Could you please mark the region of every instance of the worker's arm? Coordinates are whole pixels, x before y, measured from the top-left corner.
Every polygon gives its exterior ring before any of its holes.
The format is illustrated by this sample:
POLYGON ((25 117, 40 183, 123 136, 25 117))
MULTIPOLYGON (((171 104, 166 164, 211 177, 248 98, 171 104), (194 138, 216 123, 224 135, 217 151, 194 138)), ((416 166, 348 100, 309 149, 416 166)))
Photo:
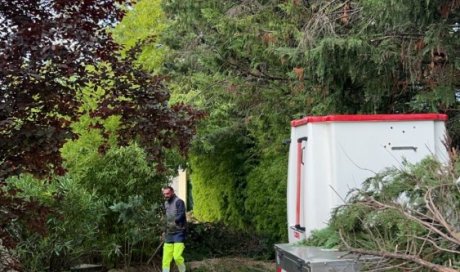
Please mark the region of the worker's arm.
POLYGON ((185 215, 186 217, 185 210, 185 206, 184 201, 180 200, 179 200, 177 201, 176 202, 176 208, 177 212, 175 220, 176 225, 177 224, 181 224, 185 223, 185 215))

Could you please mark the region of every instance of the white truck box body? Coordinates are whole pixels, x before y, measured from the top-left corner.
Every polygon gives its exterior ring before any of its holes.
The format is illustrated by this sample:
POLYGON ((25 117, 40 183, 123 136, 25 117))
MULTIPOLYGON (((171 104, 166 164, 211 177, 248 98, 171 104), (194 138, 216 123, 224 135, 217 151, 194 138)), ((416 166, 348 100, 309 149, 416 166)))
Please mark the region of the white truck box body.
POLYGON ((310 234, 312 230, 320 229, 326 226, 330 217, 332 209, 343 204, 350 189, 360 187, 363 181, 388 167, 398 167, 402 165, 403 160, 415 163, 430 155, 434 156, 443 163, 449 160, 445 143, 445 121, 448 116, 441 114, 397 114, 395 115, 337 115, 310 117, 292 121, 291 139, 290 143, 288 173, 287 203, 289 243, 299 242, 310 234), (302 150, 299 158, 298 149, 302 150), (299 146, 298 139, 302 139, 299 146))

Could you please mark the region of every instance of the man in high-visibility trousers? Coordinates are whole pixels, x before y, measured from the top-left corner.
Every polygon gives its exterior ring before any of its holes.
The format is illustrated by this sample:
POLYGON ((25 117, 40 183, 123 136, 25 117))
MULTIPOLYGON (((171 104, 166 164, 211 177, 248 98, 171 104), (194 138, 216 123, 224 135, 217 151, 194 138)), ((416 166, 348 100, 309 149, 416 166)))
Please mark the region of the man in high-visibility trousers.
POLYGON ((182 254, 185 248, 184 242, 186 233, 186 218, 184 201, 176 196, 172 187, 168 186, 161 189, 165 200, 166 219, 165 242, 163 247, 162 272, 169 272, 171 261, 174 260, 180 272, 185 272, 186 268, 182 254))

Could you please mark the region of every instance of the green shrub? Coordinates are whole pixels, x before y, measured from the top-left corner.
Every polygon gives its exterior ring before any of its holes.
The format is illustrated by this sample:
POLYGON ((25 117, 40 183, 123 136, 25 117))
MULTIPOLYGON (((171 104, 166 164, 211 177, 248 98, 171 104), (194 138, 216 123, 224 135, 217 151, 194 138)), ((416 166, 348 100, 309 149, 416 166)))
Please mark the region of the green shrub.
POLYGON ((167 181, 165 176, 156 173, 155 168, 147 162, 146 154, 144 150, 135 144, 125 147, 112 147, 103 155, 100 154, 87 164, 78 177, 78 182, 83 185, 86 189, 96 192, 98 196, 104 199, 104 201, 110 205, 119 201, 127 201, 130 196, 140 195, 144 197, 146 201, 158 201, 162 199, 161 192, 161 188, 167 181))
POLYGON ((110 210, 116 214, 118 214, 117 229, 118 235, 114 236, 114 239, 118 245, 125 245, 125 247, 116 252, 116 255, 123 257, 123 264, 128 267, 133 261, 142 262, 142 260, 147 260, 147 252, 151 251, 153 246, 160 243, 160 235, 163 230, 163 223, 158 203, 147 203, 142 196, 137 195, 135 196, 130 196, 128 201, 115 203, 114 205, 110 206, 110 210))
POLYGON ((286 156, 270 156, 261 160, 259 165, 252 170, 248 177, 247 196, 245 203, 246 212, 250 217, 251 225, 255 228, 258 233, 271 236, 274 241, 285 241, 287 234, 286 207, 287 167, 287 160, 286 156))
POLYGON ((245 230, 232 228, 222 223, 192 223, 188 225, 186 245, 185 255, 186 261, 192 261, 213 258, 237 256, 244 257, 265 259, 272 258, 274 253, 272 240, 267 237, 245 230))
POLYGON ((247 221, 244 208, 244 200, 246 197, 246 183, 245 176, 250 166, 248 166, 246 153, 249 147, 246 137, 241 134, 243 132, 235 130, 231 132, 227 131, 222 133, 212 135, 213 139, 208 140, 214 143, 212 149, 208 150, 199 149, 195 148, 190 157, 192 191, 194 204, 194 215, 199 220, 207 222, 211 222, 222 221, 231 226, 240 228, 244 227, 247 221))
POLYGON ((74 261, 97 250, 98 240, 98 228, 102 218, 104 209, 102 202, 97 199, 97 195, 84 189, 69 176, 57 177, 50 181, 37 180, 27 174, 8 179, 8 186, 19 190, 19 196, 29 200, 34 200, 52 210, 47 220, 46 225, 49 231, 44 235, 28 232, 19 225, 17 229, 20 234, 17 252, 22 263, 27 271, 43 271, 49 268, 69 267, 74 261))
POLYGON ((51 212, 46 222, 48 232, 44 235, 24 231, 20 225, 15 226, 19 239, 18 254, 27 271, 43 271, 47 269, 66 268, 80 261, 102 261, 109 266, 120 264, 128 265, 134 261, 146 260, 146 256, 158 245, 162 227, 160 205, 162 203, 161 188, 166 182, 166 176, 156 174, 153 165, 149 165, 144 151, 135 144, 125 147, 111 147, 105 155, 93 154, 87 158, 86 164, 78 164, 78 171, 70 171, 66 176, 53 178, 49 180, 38 180, 28 175, 10 178, 8 184, 10 188, 20 189, 18 195, 28 200, 33 200, 49 208, 51 212))
POLYGON ((157 237, 161 237, 160 223, 160 210, 157 209, 162 201, 161 188, 168 182, 164 175, 157 174, 154 167, 147 162, 146 153, 138 146, 133 144, 126 147, 111 147, 105 155, 100 155, 87 165, 84 171, 79 172, 79 182, 86 190, 93 191, 104 204, 105 212, 99 227, 99 241, 105 262, 115 265, 119 263, 128 264, 133 261, 140 261, 146 253, 158 243, 157 237))

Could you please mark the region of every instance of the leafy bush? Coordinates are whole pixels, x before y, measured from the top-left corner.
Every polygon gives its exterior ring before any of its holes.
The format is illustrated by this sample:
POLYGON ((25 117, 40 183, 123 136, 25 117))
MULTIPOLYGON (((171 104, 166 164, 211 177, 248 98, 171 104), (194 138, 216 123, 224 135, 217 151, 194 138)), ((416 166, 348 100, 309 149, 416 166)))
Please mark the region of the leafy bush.
POLYGON ((92 161, 79 173, 78 181, 86 190, 93 191, 104 204, 104 215, 99 226, 99 237, 105 262, 116 264, 119 257, 123 257, 121 263, 128 264, 135 258, 140 261, 143 257, 159 240, 154 237, 160 237, 161 231, 159 230, 160 216, 158 208, 163 199, 160 188, 165 185, 167 181, 166 176, 157 174, 154 167, 147 162, 146 153, 138 146, 133 144, 126 147, 111 147, 104 156, 99 155, 92 161))
POLYGON ((272 258, 274 253, 272 240, 267 237, 251 232, 239 229, 232 228, 222 223, 192 223, 188 226, 185 255, 186 260, 190 261, 221 257, 240 256, 265 259, 272 258))
POLYGON ((153 166, 148 163, 144 150, 135 144, 125 147, 113 147, 108 150, 105 155, 100 155, 85 165, 84 171, 79 177, 78 182, 82 184, 86 189, 95 191, 106 203, 111 204, 118 201, 127 201, 130 196, 140 195, 144 197, 146 201, 158 201, 162 199, 161 192, 161 188, 167 181, 165 176, 157 174, 153 166))
POLYGON ((27 231, 18 224, 14 229, 20 242, 17 248, 18 255, 27 271, 42 271, 68 267, 78 261, 103 261, 109 265, 123 264, 128 265, 132 262, 146 260, 144 257, 158 245, 162 225, 159 207, 162 201, 161 188, 166 183, 166 177, 155 173, 154 167, 149 165, 144 151, 136 145, 125 147, 112 147, 105 155, 95 154, 88 156, 85 164, 78 164, 79 170, 72 169, 66 176, 53 178, 49 180, 38 180, 28 175, 11 178, 7 182, 10 188, 19 190, 18 196, 26 200, 35 200, 51 210, 46 222, 48 232, 44 235, 27 231))
POLYGON ((142 262, 148 251, 151 251, 152 246, 156 244, 160 244, 160 234, 163 229, 163 223, 158 203, 147 203, 142 196, 137 195, 135 196, 130 196, 128 201, 115 203, 114 205, 110 206, 110 210, 118 215, 117 229, 119 233, 114 238, 118 245, 125 245, 125 248, 119 247, 115 254, 123 256, 123 264, 128 267, 132 261, 142 262))
POLYGON ((69 176, 55 178, 51 181, 36 180, 28 174, 8 179, 8 186, 13 189, 19 189, 18 195, 23 198, 37 201, 43 205, 50 208, 52 212, 48 217, 46 224, 48 231, 44 236, 38 233, 28 232, 25 228, 17 227, 19 243, 16 249, 22 264, 29 271, 43 271, 47 269, 54 269, 71 265, 74 261, 97 250, 98 239, 98 227, 103 215, 103 203, 97 199, 97 195, 84 189, 69 176))

